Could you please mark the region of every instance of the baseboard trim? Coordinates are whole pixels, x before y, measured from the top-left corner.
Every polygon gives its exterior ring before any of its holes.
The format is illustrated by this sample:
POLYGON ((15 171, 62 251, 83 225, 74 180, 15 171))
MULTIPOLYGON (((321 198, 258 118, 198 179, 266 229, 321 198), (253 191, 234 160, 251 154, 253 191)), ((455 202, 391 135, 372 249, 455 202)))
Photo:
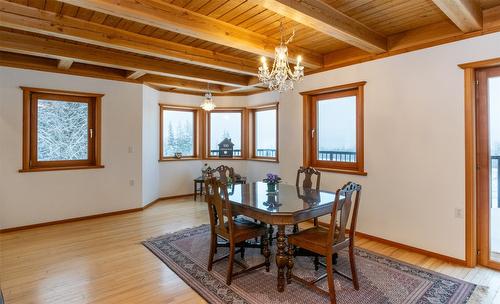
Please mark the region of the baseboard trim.
POLYGON ((160 197, 149 203, 144 206, 143 205, 143 209, 147 209, 148 208, 160 201, 167 200, 175 199, 180 198, 191 196, 195 195, 193 194, 195 193, 192 193, 188 194, 176 195, 172 196, 160 197))
POLYGON ((0 229, 0 233, 4 233, 23 230, 41 227, 54 225, 67 223, 104 217, 118 215, 135 212, 142 211, 156 203, 160 201, 178 198, 190 196, 194 194, 184 194, 182 195, 178 195, 165 197, 161 197, 157 199, 142 207, 122 210, 104 213, 66 219, 46 222, 28 225, 9 228, 4 229, 0 229))
MULTIPOLYGON (((446 262, 453 263, 461 266, 468 267, 466 261, 445 255, 437 253, 423 249, 400 243, 382 238, 361 232, 356 232, 356 235, 366 239, 372 240, 380 243, 401 249, 424 255, 442 260, 446 262)), ((325 227, 329 227, 329 223, 319 221, 318 225, 325 227)))

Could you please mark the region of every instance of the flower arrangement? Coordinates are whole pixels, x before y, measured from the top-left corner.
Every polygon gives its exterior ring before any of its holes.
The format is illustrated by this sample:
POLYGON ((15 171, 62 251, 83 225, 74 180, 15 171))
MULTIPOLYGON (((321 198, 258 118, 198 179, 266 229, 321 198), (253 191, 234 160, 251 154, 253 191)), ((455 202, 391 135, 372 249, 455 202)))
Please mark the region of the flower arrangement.
POLYGON ((277 175, 276 174, 268 173, 267 175, 266 173, 266 177, 263 181, 268 184, 277 184, 277 183, 281 182, 281 178, 277 175))

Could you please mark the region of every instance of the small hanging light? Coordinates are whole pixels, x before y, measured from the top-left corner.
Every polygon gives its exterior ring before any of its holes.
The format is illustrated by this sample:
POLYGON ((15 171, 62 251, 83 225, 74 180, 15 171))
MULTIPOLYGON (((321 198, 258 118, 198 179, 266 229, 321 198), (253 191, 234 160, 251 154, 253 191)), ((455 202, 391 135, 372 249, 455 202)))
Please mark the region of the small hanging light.
POLYGON ((205 94, 205 98, 202 104, 201 103, 201 108, 206 111, 209 112, 215 109, 216 107, 215 102, 214 104, 212 94, 209 87, 209 84, 207 84, 207 93, 205 94))

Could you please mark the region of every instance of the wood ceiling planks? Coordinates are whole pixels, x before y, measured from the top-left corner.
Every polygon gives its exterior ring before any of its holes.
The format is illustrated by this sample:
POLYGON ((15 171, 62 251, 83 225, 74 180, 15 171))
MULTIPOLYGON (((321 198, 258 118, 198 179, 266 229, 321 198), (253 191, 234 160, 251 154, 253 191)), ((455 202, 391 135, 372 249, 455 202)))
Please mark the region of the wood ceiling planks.
MULTIPOLYGON (((143 22, 111 10, 105 12, 96 10, 86 4, 93 1, 118 3, 153 4, 165 7, 171 4, 174 11, 186 10, 187 15, 207 20, 214 20, 214 24, 226 24, 228 29, 236 28, 240 33, 252 33, 250 37, 264 37, 265 41, 256 39, 257 45, 263 41, 267 56, 271 55, 280 37, 279 24, 284 23, 287 37, 294 29, 295 35, 291 48, 306 56, 311 54, 317 58, 315 67, 322 66, 333 67, 382 57, 464 37, 500 30, 500 13, 494 9, 500 5, 500 0, 479 0, 479 6, 488 17, 484 22, 483 30, 466 36, 449 21, 454 16, 447 16, 434 2, 447 2, 443 0, 322 0, 334 9, 363 24, 371 30, 388 40, 389 51, 379 56, 372 56, 350 45, 317 30, 316 26, 306 23, 299 19, 292 20, 262 6, 262 1, 246 0, 62 0, 0 0, 0 5, 7 1, 39 10, 40 14, 46 14, 51 18, 20 19, 15 22, 4 18, 5 6, 0 7, 0 25, 27 30, 33 33, 48 35, 71 40, 61 40, 68 43, 79 42, 88 47, 94 47, 100 52, 113 48, 120 53, 127 51, 127 56, 150 56, 158 59, 161 64, 167 59, 178 61, 181 74, 186 63, 194 63, 200 73, 227 75, 233 81, 238 77, 237 86, 245 87, 250 76, 256 74, 260 52, 253 49, 180 30, 176 27, 158 26, 147 19, 143 22), (119 43, 116 37, 127 38, 119 43), (230 73, 225 74, 220 69, 230 73)), ((202 90, 203 85, 183 80, 168 79, 152 72, 137 79, 164 78, 165 83, 189 86, 194 90, 202 90)), ((69 58, 77 60, 66 71, 70 71, 78 67, 84 74, 86 63, 79 62, 77 58, 69 58)), ((127 71, 142 70, 125 65, 119 77, 126 79, 127 71)), ((287 2, 298 0, 272 0, 287 2)), ((95 60, 94 64, 107 64, 95 60)), ((310 3, 318 0, 302 0, 310 3)), ((187 75, 177 75, 183 79, 187 75)), ((474 0, 455 0, 465 2, 474 0)), ((214 26, 207 22, 207 27, 214 26)))

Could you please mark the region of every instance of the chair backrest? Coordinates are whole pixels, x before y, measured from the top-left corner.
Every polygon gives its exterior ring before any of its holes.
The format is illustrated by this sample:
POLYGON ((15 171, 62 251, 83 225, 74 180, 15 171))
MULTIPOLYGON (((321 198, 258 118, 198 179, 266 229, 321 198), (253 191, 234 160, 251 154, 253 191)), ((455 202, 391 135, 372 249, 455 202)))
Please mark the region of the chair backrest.
POLYGON ((234 168, 223 165, 221 165, 216 168, 209 171, 208 174, 210 176, 217 177, 222 182, 226 184, 228 184, 229 180, 231 180, 233 184, 235 180, 235 177, 234 168))
POLYGON ((302 187, 305 188, 313 188, 313 184, 312 179, 313 175, 316 175, 316 184, 314 189, 319 190, 320 186, 320 182, 321 174, 318 170, 312 167, 306 167, 308 168, 300 167, 297 172, 296 182, 296 186, 299 187, 300 176, 304 173, 304 178, 302 183, 302 187))
POLYGON ((352 243, 353 242, 356 228, 359 205, 361 193, 361 185, 357 184, 353 182, 349 182, 336 192, 335 200, 331 216, 328 241, 330 246, 341 243, 347 240, 352 243), (346 239, 345 233, 351 212, 352 209, 352 213, 349 230, 349 237, 346 239))
POLYGON ((232 208, 228 198, 227 185, 215 177, 210 177, 205 180, 205 187, 206 199, 208 207, 211 228, 213 232, 220 234, 224 236, 228 236, 231 234, 233 225, 232 208), (227 218, 228 226, 225 225, 225 217, 227 218))

